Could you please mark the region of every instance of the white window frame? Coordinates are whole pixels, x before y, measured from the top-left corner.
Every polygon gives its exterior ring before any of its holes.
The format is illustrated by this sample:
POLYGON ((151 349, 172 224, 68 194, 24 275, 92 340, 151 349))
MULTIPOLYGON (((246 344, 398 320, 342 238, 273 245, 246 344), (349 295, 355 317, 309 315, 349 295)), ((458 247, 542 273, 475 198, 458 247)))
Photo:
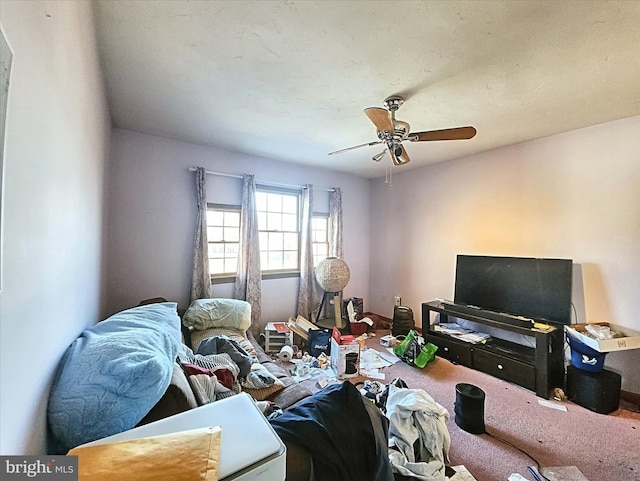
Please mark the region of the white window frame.
MULTIPOLYGON (((292 277, 299 277, 300 273, 301 237, 301 191, 274 187, 257 186, 257 192, 291 195, 297 196, 297 221, 296 219, 298 241, 297 250, 297 268, 269 270, 262 268, 262 279, 270 279, 292 277)), ((321 213, 313 212, 313 222, 315 225, 316 219, 322 219, 326 224, 326 242, 318 241, 316 236, 317 232, 312 225, 312 240, 314 256, 314 267, 323 259, 329 255, 329 215, 325 213, 321 213), (324 255, 324 248, 322 254, 317 253, 320 245, 326 245, 326 255, 324 255)), ((232 272, 216 273, 211 272, 210 277, 213 284, 233 282, 236 276, 236 271, 232 272)), ((207 206, 207 212, 212 211, 221 211, 236 212, 241 215, 241 206, 236 205, 209 203, 207 206)), ((224 239, 221 241, 213 241, 209 240, 209 245, 216 243, 224 243, 228 244, 234 242, 224 239)), ((276 232, 264 230, 259 232, 276 232)), ((238 238, 240 234, 238 225, 238 238)))
POLYGON ((263 276, 269 276, 286 277, 299 276, 300 269, 301 233, 301 191, 274 187, 257 185, 256 190, 256 196, 271 198, 266 200, 267 204, 259 205, 262 199, 256 198, 260 245, 261 265, 263 276), (279 268, 268 268, 270 255, 277 256, 281 252, 284 260, 285 253, 295 252, 295 265, 283 266, 279 268), (295 197, 295 206, 289 205, 289 209, 282 207, 278 209, 269 204, 269 200, 276 196, 295 197), (270 248, 273 241, 280 244, 281 248, 270 248), (286 238, 295 236, 295 249, 290 239, 287 243, 286 238), (290 211, 292 206, 296 212, 290 211), (291 215, 296 215, 292 220, 291 215))
POLYGON ((314 213, 312 221, 312 241, 313 251, 314 267, 316 267, 320 261, 330 256, 329 233, 329 214, 314 213), (320 231, 316 228, 320 221, 324 224, 324 228, 320 231))
MULTIPOLYGON (((209 212, 234 212, 241 216, 241 206, 221 204, 207 204, 207 216, 209 216, 209 212)), ((231 258, 226 251, 226 246, 236 244, 236 242, 224 236, 224 233, 222 240, 212 240, 208 234, 208 253, 214 245, 223 245, 225 248, 225 252, 223 256, 218 258, 229 259, 231 258)), ((210 272, 210 276, 213 283, 220 280, 225 281, 236 276, 237 268, 238 250, 236 253, 236 268, 232 271, 217 273, 210 272)), ((237 230, 238 246, 239 248, 240 232, 240 228, 238 223, 237 230)), ((208 256, 210 264, 210 271, 212 271, 211 266, 211 259, 213 258, 208 256)), ((209 219, 207 219, 207 227, 210 228, 209 219)), ((218 227, 223 227, 225 226, 215 226, 218 227)), ((227 226, 226 227, 228 229, 231 227, 227 226)))

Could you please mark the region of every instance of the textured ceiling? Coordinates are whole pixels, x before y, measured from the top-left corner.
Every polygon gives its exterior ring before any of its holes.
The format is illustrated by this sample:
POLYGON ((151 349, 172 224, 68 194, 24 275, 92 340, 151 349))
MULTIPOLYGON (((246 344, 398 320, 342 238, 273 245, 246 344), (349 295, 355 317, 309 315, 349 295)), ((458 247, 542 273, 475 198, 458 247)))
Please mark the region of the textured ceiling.
POLYGON ((379 106, 388 95, 401 94, 407 99, 396 115, 418 131, 473 125, 479 132, 472 140, 405 143, 412 163, 396 168, 405 170, 640 113, 640 1, 294 1, 108 1, 95 1, 99 48, 114 126, 118 127, 280 160, 341 170, 371 178, 384 175, 389 156, 377 164, 370 159, 381 146, 365 147, 335 156, 326 156, 331 151, 376 140, 375 128, 363 113, 365 107, 379 106))

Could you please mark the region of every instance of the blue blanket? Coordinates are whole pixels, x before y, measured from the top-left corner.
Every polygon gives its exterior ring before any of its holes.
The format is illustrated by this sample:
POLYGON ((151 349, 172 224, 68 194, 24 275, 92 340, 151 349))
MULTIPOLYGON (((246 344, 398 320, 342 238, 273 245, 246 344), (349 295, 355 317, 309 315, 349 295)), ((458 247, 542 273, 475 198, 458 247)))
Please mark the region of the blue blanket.
POLYGON ((73 447, 133 428, 159 400, 169 385, 180 340, 180 320, 176 312, 177 304, 167 302, 133 308, 116 314, 84 331, 68 348, 61 361, 50 394, 48 408, 48 420, 51 438, 50 452, 54 454, 64 454, 73 447))

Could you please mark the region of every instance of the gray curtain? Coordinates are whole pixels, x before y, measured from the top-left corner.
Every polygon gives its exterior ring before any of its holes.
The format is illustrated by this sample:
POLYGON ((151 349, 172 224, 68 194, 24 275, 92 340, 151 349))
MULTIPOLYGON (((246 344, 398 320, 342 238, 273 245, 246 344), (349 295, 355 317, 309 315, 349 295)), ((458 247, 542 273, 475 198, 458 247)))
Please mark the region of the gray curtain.
POLYGON ((302 316, 311 321, 313 311, 319 305, 320 289, 315 280, 313 254, 312 222, 313 210, 313 186, 308 183, 302 193, 301 232, 301 238, 300 275, 298 299, 297 314, 302 316))
POLYGON ((234 298, 248 301, 251 305, 252 324, 250 329, 256 338, 260 335, 261 329, 259 322, 261 314, 261 276, 258 223, 256 205, 256 187, 253 175, 243 174, 243 181, 240 230, 240 241, 238 261, 238 266, 234 288, 234 298))
POLYGON ((192 281, 190 299, 190 303, 197 299, 210 298, 210 277, 208 253, 207 222, 207 205, 205 169, 201 167, 197 167, 196 174, 197 214, 193 248, 192 281))
POLYGON ((334 256, 342 259, 344 254, 343 249, 343 229, 342 192, 342 188, 334 188, 329 197, 329 248, 330 256, 334 256))

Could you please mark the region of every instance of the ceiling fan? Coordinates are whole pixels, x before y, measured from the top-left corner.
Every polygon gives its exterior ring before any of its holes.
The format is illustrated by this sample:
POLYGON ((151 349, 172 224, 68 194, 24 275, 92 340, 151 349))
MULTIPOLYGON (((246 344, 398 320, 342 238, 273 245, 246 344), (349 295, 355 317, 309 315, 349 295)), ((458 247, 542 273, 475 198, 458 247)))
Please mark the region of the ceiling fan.
POLYGON ((363 147, 384 143, 387 149, 371 157, 375 162, 379 162, 388 151, 395 165, 403 165, 409 162, 410 158, 402 144, 403 141, 419 142, 430 141, 451 140, 472 139, 476 134, 476 129, 470 126, 419 132, 410 132, 410 127, 408 123, 395 118, 395 113, 404 102, 404 97, 393 95, 384 100, 385 108, 373 107, 364 109, 365 114, 377 128, 377 135, 379 140, 331 152, 327 155, 332 155, 363 147))

